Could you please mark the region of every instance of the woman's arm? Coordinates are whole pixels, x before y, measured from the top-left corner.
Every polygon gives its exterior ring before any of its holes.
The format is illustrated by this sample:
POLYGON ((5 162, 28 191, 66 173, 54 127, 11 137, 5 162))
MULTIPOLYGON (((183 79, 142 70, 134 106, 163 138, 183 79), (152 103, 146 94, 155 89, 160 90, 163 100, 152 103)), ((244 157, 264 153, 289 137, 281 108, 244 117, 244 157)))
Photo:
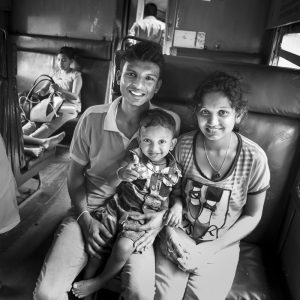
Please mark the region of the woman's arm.
POLYGON ((263 208, 266 195, 265 191, 259 194, 251 195, 247 195, 247 201, 243 209, 243 212, 241 216, 233 226, 219 238, 211 242, 207 243, 202 243, 197 246, 201 254, 203 251, 216 253, 221 250, 230 245, 241 240, 253 231, 258 224, 262 216, 263 208))
POLYGON ((93 256, 97 256, 97 252, 100 248, 100 247, 105 245, 105 243, 100 236, 100 232, 108 238, 111 238, 111 235, 102 224, 95 219, 88 213, 82 213, 88 210, 86 194, 85 183, 85 178, 84 174, 85 168, 86 167, 79 164, 73 160, 71 160, 70 166, 67 179, 68 186, 68 190, 70 195, 71 201, 79 217, 78 222, 82 230, 86 243, 86 248, 89 254, 93 256))
POLYGON ((56 91, 62 93, 66 98, 68 100, 72 102, 75 101, 77 101, 79 98, 82 86, 82 77, 83 76, 80 75, 76 76, 73 82, 73 84, 72 91, 69 91, 60 87, 58 84, 51 84, 50 88, 54 91, 56 91))
POLYGON ((172 259, 177 262, 178 266, 183 270, 189 271, 197 269, 201 262, 206 263, 211 259, 209 258, 219 251, 232 244, 241 240, 253 231, 258 224, 261 218, 266 194, 266 192, 255 195, 248 195, 246 205, 245 205, 241 216, 231 228, 219 238, 210 242, 201 243, 194 247, 187 249, 182 245, 180 243, 170 228, 163 230, 161 234, 163 234, 162 240, 167 241, 163 246, 164 253, 172 259))

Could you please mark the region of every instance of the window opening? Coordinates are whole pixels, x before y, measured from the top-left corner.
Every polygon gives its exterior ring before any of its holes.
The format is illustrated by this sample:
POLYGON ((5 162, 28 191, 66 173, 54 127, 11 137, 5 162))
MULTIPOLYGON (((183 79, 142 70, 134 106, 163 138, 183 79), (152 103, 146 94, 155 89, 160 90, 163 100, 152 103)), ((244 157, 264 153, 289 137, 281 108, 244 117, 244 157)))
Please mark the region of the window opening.
POLYGON ((291 25, 280 27, 276 29, 276 32, 273 45, 273 54, 270 60, 270 65, 289 68, 300 69, 300 23, 291 25))

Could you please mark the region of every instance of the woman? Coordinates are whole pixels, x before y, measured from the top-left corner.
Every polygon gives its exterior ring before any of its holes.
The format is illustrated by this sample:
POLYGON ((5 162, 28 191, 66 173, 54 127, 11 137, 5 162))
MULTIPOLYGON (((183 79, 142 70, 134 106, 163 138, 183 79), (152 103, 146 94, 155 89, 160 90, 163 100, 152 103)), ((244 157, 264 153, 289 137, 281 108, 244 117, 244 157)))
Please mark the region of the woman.
MULTIPOLYGON (((174 229, 166 225, 161 233, 156 253, 156 300, 196 299, 207 300, 224 300, 229 292, 234 278, 239 257, 239 241, 252 232, 261 219, 266 192, 269 187, 270 174, 266 155, 258 145, 235 131, 246 111, 246 104, 243 100, 241 87, 238 79, 225 73, 217 73, 202 83, 196 93, 195 98, 195 114, 199 128, 180 137, 175 150, 175 157, 182 169, 182 184, 181 189, 172 191, 173 198, 179 197, 184 201, 185 209, 183 213, 183 220, 181 228, 174 229)), ((148 219, 147 223, 137 230, 146 230, 160 224, 155 216, 137 216, 136 219, 148 219)))
POLYGON ((52 77, 55 83, 47 82, 37 93, 43 96, 43 95, 54 92, 58 93, 60 97, 62 97, 64 101, 58 113, 58 117, 54 117, 52 121, 48 123, 39 123, 30 121, 22 127, 24 135, 39 138, 47 138, 69 120, 76 118, 81 109, 81 105, 80 94, 82 86, 82 78, 81 73, 73 69, 71 66, 74 60, 74 52, 72 47, 62 47, 57 54, 57 62, 58 70, 54 73, 52 77))

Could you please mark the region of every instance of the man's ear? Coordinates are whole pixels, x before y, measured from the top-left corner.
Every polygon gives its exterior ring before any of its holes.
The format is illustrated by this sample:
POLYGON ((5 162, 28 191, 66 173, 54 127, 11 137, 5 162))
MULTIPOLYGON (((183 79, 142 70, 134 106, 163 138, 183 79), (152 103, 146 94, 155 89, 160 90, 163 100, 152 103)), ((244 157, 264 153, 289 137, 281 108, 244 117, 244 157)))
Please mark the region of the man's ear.
POLYGON ((177 138, 173 138, 171 142, 170 150, 172 151, 176 145, 177 141, 177 138))
POLYGON ((121 75, 121 71, 119 70, 117 70, 116 73, 116 81, 119 86, 120 83, 121 75))
POLYGON ((163 80, 159 79, 156 86, 155 91, 155 93, 157 93, 161 87, 162 83, 162 81, 163 80))

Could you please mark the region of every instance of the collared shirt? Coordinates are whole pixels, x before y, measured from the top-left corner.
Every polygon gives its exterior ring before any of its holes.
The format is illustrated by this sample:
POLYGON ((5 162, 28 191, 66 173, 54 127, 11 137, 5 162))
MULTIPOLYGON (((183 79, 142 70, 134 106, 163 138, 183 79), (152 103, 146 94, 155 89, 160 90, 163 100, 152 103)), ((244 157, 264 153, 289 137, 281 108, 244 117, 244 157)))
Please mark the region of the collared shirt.
MULTIPOLYGON (((70 146, 70 157, 79 164, 86 167, 85 174, 88 205, 93 208, 103 205, 106 199, 114 194, 116 186, 111 183, 116 181, 116 171, 120 166, 121 162, 125 159, 126 150, 130 143, 137 136, 136 132, 130 140, 118 129, 116 121, 117 110, 122 98, 120 97, 111 103, 89 107, 84 113, 80 119, 75 129, 72 142, 70 146)), ((178 115, 173 112, 167 111, 175 118, 178 133, 180 126, 180 119, 178 115)), ((157 108, 150 103, 150 109, 157 108)))
POLYGON ((138 37, 156 42, 161 44, 163 43, 165 27, 165 23, 157 19, 153 16, 147 16, 147 17, 134 23, 132 27, 129 32, 129 34, 138 37))

